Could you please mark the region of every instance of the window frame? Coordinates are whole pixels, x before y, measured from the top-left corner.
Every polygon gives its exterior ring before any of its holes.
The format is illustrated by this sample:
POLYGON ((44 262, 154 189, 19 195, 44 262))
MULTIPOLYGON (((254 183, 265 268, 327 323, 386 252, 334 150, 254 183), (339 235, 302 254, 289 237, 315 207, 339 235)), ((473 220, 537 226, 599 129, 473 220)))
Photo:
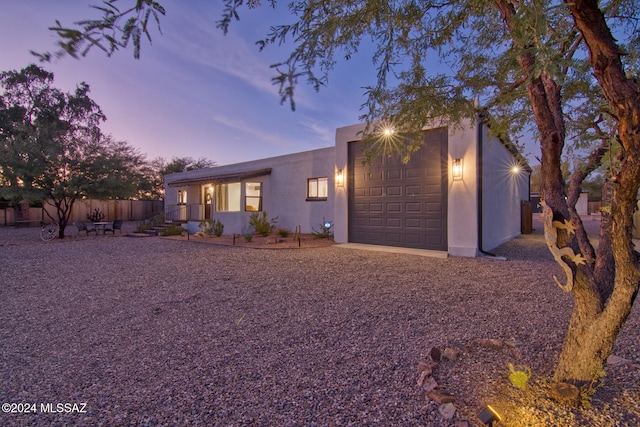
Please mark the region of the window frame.
POLYGON ((328 177, 314 177, 307 179, 306 196, 306 201, 328 201, 329 182, 328 177), (327 184, 325 184, 326 196, 320 196, 320 182, 323 181, 327 184), (315 191, 316 195, 312 197, 311 185, 315 182, 315 191))
POLYGON ((250 181, 245 182, 244 202, 244 212, 262 212, 263 190, 263 183, 256 181, 257 182, 250 181), (255 185, 259 186, 259 195, 248 195, 248 185, 255 185), (247 206, 253 206, 253 203, 248 203, 249 199, 257 199, 258 203, 257 210, 252 210, 254 209, 249 210, 247 206))

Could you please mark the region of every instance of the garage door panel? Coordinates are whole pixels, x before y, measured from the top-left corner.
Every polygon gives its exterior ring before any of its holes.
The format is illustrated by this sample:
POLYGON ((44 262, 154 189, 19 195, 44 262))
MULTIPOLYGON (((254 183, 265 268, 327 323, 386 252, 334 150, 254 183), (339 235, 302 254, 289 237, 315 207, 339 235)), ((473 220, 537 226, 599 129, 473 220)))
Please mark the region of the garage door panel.
POLYGON ((422 203, 420 202, 407 202, 405 205, 405 212, 413 214, 418 213, 422 211, 422 203))
POLYGON ((402 226, 402 222, 400 218, 395 217, 389 218, 390 217, 386 218, 386 227, 389 228, 401 228, 402 226))
POLYGON ((398 169, 393 169, 391 170, 387 170, 386 172, 386 176, 387 180, 403 179, 402 178, 402 171, 398 169))
POLYGON ((405 195, 412 196, 418 196, 423 194, 422 185, 408 185, 406 186, 405 187, 405 195))
POLYGON ((363 243, 442 250, 447 250, 446 234, 447 186, 447 132, 445 128, 425 132, 426 144, 414 154, 407 164, 403 164, 399 156, 380 158, 364 167, 356 163, 365 157, 361 155, 362 143, 349 143, 349 164, 348 171, 355 171, 348 176, 349 216, 349 241, 363 243))
POLYGON ((387 189, 387 196, 392 196, 390 197, 397 196, 401 196, 402 194, 402 187, 400 186, 388 186, 387 189))
POLYGON ((391 203, 387 203, 387 213, 390 214, 398 214, 402 212, 402 203, 396 202, 389 202, 391 203))
POLYGON ((377 186, 375 187, 370 187, 369 191, 369 195, 372 197, 380 197, 384 195, 384 192, 383 187, 377 186))
POLYGON ((383 204, 381 203, 369 203, 368 205, 369 209, 367 210, 371 213, 379 213, 383 212, 383 204))

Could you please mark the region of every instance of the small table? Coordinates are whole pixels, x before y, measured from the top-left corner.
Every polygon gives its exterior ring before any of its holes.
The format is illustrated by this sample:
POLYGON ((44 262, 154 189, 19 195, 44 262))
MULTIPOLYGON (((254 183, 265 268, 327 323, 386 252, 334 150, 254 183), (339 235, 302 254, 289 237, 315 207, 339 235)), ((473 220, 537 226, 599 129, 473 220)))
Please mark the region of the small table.
POLYGON ((96 229, 96 236, 101 230, 103 235, 105 234, 105 231, 106 225, 111 224, 111 222, 95 222, 93 223, 96 229))

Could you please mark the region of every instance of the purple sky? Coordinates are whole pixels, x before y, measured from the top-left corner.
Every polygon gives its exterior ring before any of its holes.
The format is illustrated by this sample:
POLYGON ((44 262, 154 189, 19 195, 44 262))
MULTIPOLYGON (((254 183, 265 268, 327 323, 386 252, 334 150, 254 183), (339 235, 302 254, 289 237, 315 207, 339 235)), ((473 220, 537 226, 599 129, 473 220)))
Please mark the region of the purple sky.
MULTIPOLYGON (((267 34, 270 25, 287 23, 285 2, 275 11, 265 6, 257 10, 245 10, 240 22, 234 22, 227 36, 214 27, 222 12, 222 2, 210 0, 162 0, 167 12, 161 23, 163 35, 152 29, 153 45, 144 42, 140 60, 135 60, 131 50, 117 52, 111 59, 95 48, 81 61, 68 57, 41 66, 55 73, 55 85, 67 91, 73 90, 78 82, 84 81, 90 85, 92 98, 99 104, 108 118, 101 129, 137 148, 150 159, 160 156, 169 160, 173 157, 206 157, 220 165, 332 146, 336 128, 357 123, 361 105, 365 100, 362 87, 374 84, 376 72, 368 55, 362 53, 349 61, 340 61, 329 78, 329 85, 317 93, 304 83, 298 87, 296 97, 297 110, 293 113, 287 104, 281 106, 277 88, 270 83, 275 72, 268 66, 287 57, 288 49, 275 47, 259 52, 254 42, 267 34)), ((18 70, 37 60, 28 51, 54 51, 56 38, 48 28, 58 20, 64 25, 71 25, 74 21, 100 16, 89 4, 98 4, 100 0, 3 0, 0 18, 0 70, 18 70)), ((122 8, 134 1, 121 0, 122 8)))
MULTIPOLYGON (((140 60, 133 59, 132 50, 118 52, 111 59, 95 49, 81 61, 68 57, 41 66, 55 73, 55 85, 69 92, 82 80, 90 85, 92 98, 100 105, 107 117, 103 130, 139 149, 150 159, 160 156, 170 159, 175 156, 206 157, 221 165, 334 145, 335 128, 356 123, 364 100, 362 86, 374 83, 375 73, 373 67, 359 67, 355 61, 340 64, 330 78, 330 84, 317 93, 308 85, 301 85, 297 92, 295 113, 286 105, 281 106, 277 88, 270 83, 275 72, 268 65, 284 58, 288 51, 274 47, 260 53, 254 42, 266 35, 270 24, 283 23, 277 12, 265 6, 258 11, 247 11, 225 37, 214 25, 221 15, 222 2, 207 0, 163 0, 167 14, 161 22, 163 35, 153 31, 153 46, 144 43, 140 60)), ((55 51, 55 34, 47 29, 58 19, 64 26, 80 19, 100 16, 88 6, 100 0, 3 0, 0 18, 0 70, 18 70, 37 60, 28 51, 55 51)))

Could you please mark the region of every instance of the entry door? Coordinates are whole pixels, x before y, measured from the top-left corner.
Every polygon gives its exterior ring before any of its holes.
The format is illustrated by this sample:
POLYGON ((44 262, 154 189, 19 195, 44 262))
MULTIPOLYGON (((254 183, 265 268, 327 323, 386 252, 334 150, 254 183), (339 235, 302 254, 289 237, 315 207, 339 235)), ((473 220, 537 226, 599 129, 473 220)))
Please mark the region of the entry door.
POLYGON ((212 211, 213 191, 213 187, 204 187, 204 219, 212 219, 212 211))
POLYGON ((365 157, 362 143, 358 142, 349 143, 348 191, 349 199, 349 242, 435 250, 447 250, 447 128, 440 128, 425 132, 425 142, 419 151, 415 152, 408 163, 404 164, 399 155, 378 158, 367 164, 362 164, 365 157))

